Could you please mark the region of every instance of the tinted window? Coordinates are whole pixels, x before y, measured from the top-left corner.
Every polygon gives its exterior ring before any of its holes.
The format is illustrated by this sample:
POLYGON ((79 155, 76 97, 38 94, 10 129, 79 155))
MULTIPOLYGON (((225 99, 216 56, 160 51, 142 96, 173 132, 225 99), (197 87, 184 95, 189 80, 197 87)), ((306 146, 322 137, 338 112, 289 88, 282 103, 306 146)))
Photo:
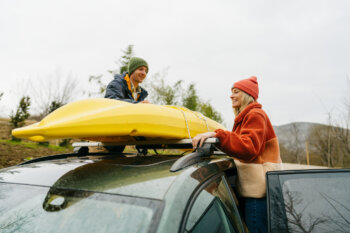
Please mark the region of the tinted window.
POLYGON ((292 174, 268 175, 269 185, 269 201, 271 228, 272 232, 349 232, 350 226, 350 173, 340 172, 310 172, 312 173, 292 174))
POLYGON ((204 206, 208 207, 200 214, 202 215, 198 215, 194 219, 192 213, 192 220, 194 220, 195 219, 193 228, 187 230, 187 232, 199 233, 203 232, 212 233, 222 233, 235 232, 232 225, 229 220, 223 208, 219 199, 215 197, 212 200, 209 204, 209 206, 207 202, 204 206))
POLYGON ((4 233, 15 232, 25 233, 30 232, 115 232, 147 232, 151 229, 155 230, 156 226, 162 207, 162 202, 153 200, 89 192, 82 192, 67 190, 52 189, 23 185, 6 184, 0 183, 0 232, 4 233))
POLYGON ((185 228, 187 233, 188 232, 243 232, 240 217, 224 178, 220 177, 207 184, 204 188, 199 194, 196 199, 190 211, 185 228))

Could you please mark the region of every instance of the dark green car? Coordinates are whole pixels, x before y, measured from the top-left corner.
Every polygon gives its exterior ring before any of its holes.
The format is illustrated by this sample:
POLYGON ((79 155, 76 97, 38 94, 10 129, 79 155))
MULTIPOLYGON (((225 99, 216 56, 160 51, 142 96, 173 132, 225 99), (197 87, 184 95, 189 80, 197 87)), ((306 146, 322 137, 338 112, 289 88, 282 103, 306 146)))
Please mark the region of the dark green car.
MULTIPOLYGON (((235 185, 237 173, 233 159, 214 150, 214 142, 209 142, 198 151, 184 156, 164 155, 146 155, 147 150, 161 147, 172 148, 189 148, 190 142, 163 143, 157 144, 138 143, 139 153, 89 153, 86 146, 78 146, 76 153, 50 156, 38 159, 0 171, 0 233, 17 232, 130 232, 162 232, 166 233, 177 232, 247 232, 241 214, 240 198, 237 194, 235 185)), ((269 232, 350 232, 350 170, 337 170, 314 170, 270 172, 267 176, 268 188, 269 232)))

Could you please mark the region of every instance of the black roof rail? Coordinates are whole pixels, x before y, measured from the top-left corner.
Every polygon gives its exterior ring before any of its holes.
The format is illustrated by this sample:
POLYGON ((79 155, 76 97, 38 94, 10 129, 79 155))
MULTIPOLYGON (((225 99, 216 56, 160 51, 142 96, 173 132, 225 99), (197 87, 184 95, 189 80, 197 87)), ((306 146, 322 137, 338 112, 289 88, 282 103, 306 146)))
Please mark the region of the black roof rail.
POLYGON ((194 152, 190 154, 184 156, 180 158, 174 163, 170 169, 171 172, 175 172, 194 164, 200 162, 203 157, 208 157, 214 154, 218 154, 225 155, 225 153, 214 153, 214 151, 218 149, 214 146, 220 141, 216 138, 213 138, 213 139, 205 142, 202 147, 196 148, 198 149, 194 152))

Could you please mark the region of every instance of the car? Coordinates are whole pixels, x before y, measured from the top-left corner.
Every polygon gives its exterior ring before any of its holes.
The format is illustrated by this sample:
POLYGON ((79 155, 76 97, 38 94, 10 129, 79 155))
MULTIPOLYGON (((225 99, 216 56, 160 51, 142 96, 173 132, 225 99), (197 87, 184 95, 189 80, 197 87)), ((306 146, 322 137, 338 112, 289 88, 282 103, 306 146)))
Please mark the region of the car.
MULTIPOLYGON (((238 194, 236 185, 237 173, 234 161, 231 157, 216 149, 217 139, 208 139, 204 146, 191 153, 191 140, 140 141, 111 144, 93 143, 89 142, 75 143, 74 153, 54 155, 31 160, 16 166, 0 170, 0 233, 17 232, 156 232, 160 233, 185 232, 248 232, 242 216, 242 201, 238 194), (126 145, 136 146, 137 152, 116 152, 113 147, 120 148, 126 145), (91 147, 101 147, 105 146, 113 152, 91 152, 91 147), (158 154, 159 148, 167 148, 166 153, 158 154)), ((268 221, 269 232, 350 232, 350 169, 319 169, 311 170, 274 171, 267 173, 267 187, 268 221)))

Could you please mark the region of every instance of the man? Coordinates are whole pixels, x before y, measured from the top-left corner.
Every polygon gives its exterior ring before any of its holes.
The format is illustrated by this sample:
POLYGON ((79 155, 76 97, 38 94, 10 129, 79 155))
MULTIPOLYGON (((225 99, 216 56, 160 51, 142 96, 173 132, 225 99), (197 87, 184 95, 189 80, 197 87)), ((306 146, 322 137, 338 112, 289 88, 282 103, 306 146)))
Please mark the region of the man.
POLYGON ((132 103, 148 103, 150 102, 144 99, 148 96, 148 92, 139 85, 146 78, 148 71, 148 64, 144 59, 136 57, 132 57, 129 62, 128 67, 128 72, 124 72, 123 74, 119 75, 120 74, 115 75, 113 80, 108 84, 106 91, 105 98, 115 99, 132 103))

